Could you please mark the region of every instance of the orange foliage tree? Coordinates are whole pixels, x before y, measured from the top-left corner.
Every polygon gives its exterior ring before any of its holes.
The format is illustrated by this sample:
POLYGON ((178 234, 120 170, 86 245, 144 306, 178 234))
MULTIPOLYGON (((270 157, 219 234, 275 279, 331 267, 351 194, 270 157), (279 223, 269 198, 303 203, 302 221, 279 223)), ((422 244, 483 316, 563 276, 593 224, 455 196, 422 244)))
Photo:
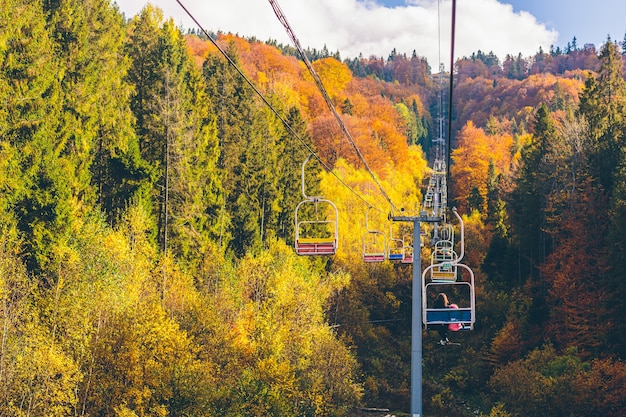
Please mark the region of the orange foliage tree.
POLYGON ((507 410, 516 416, 545 415, 555 416, 592 415, 617 417, 623 415, 626 410, 626 401, 622 393, 626 386, 626 366, 623 362, 609 359, 585 362, 580 359, 575 348, 569 349, 564 355, 559 355, 552 346, 547 346, 533 351, 525 358, 496 369, 488 385, 494 395, 496 400, 502 402, 507 410))
MULTIPOLYGON (((355 79, 347 65, 331 57, 313 61, 313 67, 332 101, 352 139, 368 164, 377 174, 385 177, 410 160, 405 121, 387 95, 416 101, 420 109, 420 115, 424 111, 421 98, 414 91, 389 84, 383 85, 370 79, 355 79)), ((232 42, 237 51, 243 70, 263 93, 273 96, 279 109, 283 106, 294 106, 300 108, 304 117, 309 123, 309 131, 317 150, 324 161, 332 168, 341 157, 356 167, 363 167, 362 162, 332 113, 313 79, 303 63, 292 56, 286 56, 273 46, 258 42, 250 42, 231 34, 220 34, 217 41, 222 46, 232 42)), ((202 41, 196 36, 189 36, 187 42, 188 47, 199 61, 216 48, 207 41, 202 41)))
POLYGON ((569 199, 566 211, 562 216, 554 232, 558 239, 555 249, 540 269, 543 280, 549 289, 551 313, 550 322, 546 330, 547 337, 551 337, 561 347, 577 346, 583 355, 600 354, 599 350, 605 341, 612 325, 609 318, 607 277, 611 263, 606 250, 607 222, 607 202, 598 186, 593 184, 591 180, 586 180, 579 187, 576 193, 569 199))
POLYGON ((185 36, 186 45, 190 53, 195 59, 197 63, 200 67, 208 55, 208 54, 213 52, 217 52, 217 48, 210 43, 202 40, 197 36, 193 35, 185 36))
POLYGON ((457 139, 457 146, 452 152, 452 160, 451 173, 456 203, 461 211, 466 211, 468 207, 468 201, 472 200, 472 195, 478 193, 482 200, 478 207, 474 207, 485 213, 487 197, 487 181, 490 161, 493 161, 496 170, 495 174, 508 174, 512 162, 511 151, 514 142, 510 135, 487 135, 483 129, 475 126, 470 120, 461 131, 457 139))
POLYGON ((522 80, 512 80, 504 78, 499 78, 495 80, 481 76, 465 79, 455 86, 455 107, 458 123, 464 124, 470 119, 478 126, 485 126, 490 116, 503 117, 519 116, 521 120, 524 114, 518 114, 520 110, 528 106, 534 108, 541 103, 546 103, 551 108, 557 109, 569 106, 575 106, 579 103, 578 94, 582 91, 584 78, 580 71, 567 73, 565 77, 559 77, 549 74, 540 74, 532 75, 522 80))

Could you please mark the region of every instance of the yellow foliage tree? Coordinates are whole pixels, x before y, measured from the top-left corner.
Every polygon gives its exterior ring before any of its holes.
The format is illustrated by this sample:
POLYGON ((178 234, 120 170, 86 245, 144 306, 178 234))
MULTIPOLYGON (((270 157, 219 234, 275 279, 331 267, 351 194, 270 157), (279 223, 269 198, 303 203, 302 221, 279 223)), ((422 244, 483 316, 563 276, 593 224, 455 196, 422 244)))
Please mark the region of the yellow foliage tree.
MULTIPOLYGON (((313 62, 312 65, 322 82, 331 99, 334 100, 343 96, 343 92, 348 83, 352 80, 352 74, 346 64, 342 63, 334 58, 328 57, 313 62)), ((305 77, 312 82, 311 75, 307 73, 305 77)))
MULTIPOLYGON (((393 208, 383 195, 369 173, 363 169, 356 169, 344 160, 339 160, 335 166, 334 173, 323 172, 321 182, 322 194, 337 205, 339 214, 339 249, 333 261, 354 273, 367 267, 362 263, 363 247, 363 238, 366 233, 366 213, 370 205, 374 208, 369 210, 369 222, 371 227, 388 235, 391 224, 387 219, 393 208), (338 180, 339 177, 348 187, 338 180)), ((420 185, 426 173, 427 164, 420 149, 416 147, 409 147, 407 151, 406 159, 389 171, 383 171, 387 175, 377 177, 379 183, 397 209, 406 209, 404 214, 411 215, 418 214, 421 197, 420 185)), ((393 215, 400 215, 398 211, 393 215)))
POLYGON ((28 277, 25 269, 17 255, 19 248, 17 244, 2 237, 0 243, 0 316, 2 327, 0 357, 0 415, 13 416, 64 416, 72 414, 77 402, 76 390, 82 378, 78 364, 64 350, 62 345, 56 342, 48 327, 41 321, 35 302, 37 298, 34 282, 28 277))
POLYGON ((311 266, 310 259, 295 256, 291 249, 279 242, 272 242, 268 250, 253 256, 249 255, 227 276, 221 301, 229 300, 231 310, 221 312, 230 328, 234 362, 230 362, 224 371, 224 378, 230 385, 228 411, 249 415, 268 414, 291 415, 311 412, 316 415, 343 415, 356 404, 360 396, 360 388, 355 379, 355 361, 350 353, 335 337, 324 318, 324 307, 328 297, 347 283, 348 276, 341 273, 323 275, 311 266), (235 377, 226 374, 236 372, 235 377))

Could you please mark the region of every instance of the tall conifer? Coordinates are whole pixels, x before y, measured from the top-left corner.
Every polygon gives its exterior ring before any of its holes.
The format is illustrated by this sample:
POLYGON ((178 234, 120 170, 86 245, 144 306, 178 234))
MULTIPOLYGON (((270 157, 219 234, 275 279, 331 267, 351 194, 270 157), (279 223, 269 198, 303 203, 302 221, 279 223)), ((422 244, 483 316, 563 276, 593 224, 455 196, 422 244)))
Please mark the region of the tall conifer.
POLYGON ((163 250, 172 248, 176 255, 188 260, 201 259, 210 242, 219 240, 221 217, 221 182, 216 168, 219 153, 214 116, 209 113, 210 104, 200 72, 187 49, 183 35, 171 19, 163 23, 161 11, 148 5, 133 22, 131 40, 127 48, 135 58, 128 78, 137 88, 132 103, 133 110, 137 116, 137 130, 140 138, 141 152, 157 174, 158 179, 153 191, 154 211, 157 215, 159 241, 163 250))
POLYGON ((615 43, 608 41, 602 48, 600 54, 600 69, 597 76, 590 76, 585 83, 585 88, 580 98, 579 113, 587 120, 589 129, 588 133, 593 144, 591 159, 592 166, 601 184, 608 193, 612 193, 615 170, 623 157, 623 148, 626 144, 626 82, 623 78, 622 58, 615 43))
POLYGON ((0 92, 4 110, 0 117, 2 151, 3 181, 2 205, 13 212, 18 228, 26 243, 28 266, 33 270, 39 270, 48 264, 52 255, 52 243, 67 237, 68 216, 70 211, 68 205, 72 195, 68 182, 67 174, 62 171, 63 164, 57 163, 62 150, 58 141, 59 124, 57 116, 61 111, 62 101, 59 74, 63 73, 62 66, 54 53, 55 47, 40 3, 32 3, 21 1, 12 1, 3 3, 1 19, 6 20, 0 27, 9 28, 1 33, 4 48, 0 51, 3 65, 0 74, 0 92))
POLYGON ((537 279, 537 267, 544 259, 549 250, 549 239, 545 233, 545 221, 546 195, 549 189, 549 177, 551 170, 546 156, 550 154, 552 143, 555 139, 556 131, 549 111, 546 105, 542 104, 537 111, 535 118, 533 138, 531 142, 522 152, 522 158, 515 189, 512 194, 510 205, 512 209, 511 218, 514 227, 513 232, 519 246, 519 259, 520 267, 518 279, 522 281, 529 277, 537 279))
MULTIPOLYGON (((259 246, 262 242, 269 211, 275 199, 276 153, 276 137, 269 129, 270 120, 267 114, 261 111, 252 89, 230 64, 222 56, 210 55, 204 64, 203 72, 207 85, 207 92, 212 102, 211 111, 217 118, 217 127, 221 151, 219 165, 222 171, 226 198, 225 207, 231 218, 231 222, 227 229, 228 235, 232 236, 230 247, 237 256, 243 255, 248 249, 259 246)), ((239 60, 235 44, 231 42, 225 52, 239 68, 239 60)))

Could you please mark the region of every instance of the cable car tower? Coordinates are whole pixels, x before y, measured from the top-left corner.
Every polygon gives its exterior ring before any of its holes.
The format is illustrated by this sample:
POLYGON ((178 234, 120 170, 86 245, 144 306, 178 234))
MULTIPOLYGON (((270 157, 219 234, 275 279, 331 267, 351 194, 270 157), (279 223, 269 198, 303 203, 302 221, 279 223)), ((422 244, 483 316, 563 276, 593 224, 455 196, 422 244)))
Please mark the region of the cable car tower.
MULTIPOLYGON (((461 226, 461 235, 460 253, 455 253, 454 230, 446 221, 447 197, 447 181, 449 166, 449 147, 445 144, 443 132, 443 111, 441 111, 439 122, 439 136, 434 140, 435 150, 433 174, 430 179, 422 210, 417 216, 399 216, 389 215, 389 220, 413 223, 413 246, 407 246, 405 241, 392 240, 393 245, 400 244, 408 251, 399 257, 396 245, 390 250, 386 243, 379 248, 380 234, 369 228, 369 217, 366 213, 366 238, 376 238, 376 249, 372 250, 364 238, 364 262, 379 262, 385 260, 386 254, 393 255, 393 260, 413 261, 412 300, 411 383, 411 416, 422 417, 422 325, 457 325, 472 328, 475 320, 474 277, 470 268, 461 263, 464 253, 464 231, 462 219, 454 209, 453 211, 461 226), (463 289, 468 291, 467 305, 453 297, 453 301, 461 304, 456 312, 440 311, 429 306, 430 290, 441 288, 453 292, 455 297, 462 292, 456 290, 463 289), (432 243, 436 246, 429 266, 421 273, 421 222, 434 223, 432 243), (469 279, 464 278, 463 271, 467 272, 469 279)), ((335 254, 337 246, 337 209, 331 202, 320 197, 307 197, 304 188, 304 169, 305 161, 302 168, 302 193, 305 199, 296 208, 295 220, 296 226, 296 253, 303 255, 335 254), (333 209, 334 218, 317 217, 313 220, 301 221, 298 210, 303 205, 314 205, 316 209, 320 203, 329 204, 333 209), (307 226, 313 226, 310 237, 305 232, 307 226), (319 233, 320 227, 326 227, 325 233, 319 233)), ((286 19, 276 0, 269 0, 276 15, 285 28, 345 135, 384 196, 391 203, 392 209, 395 207, 369 167, 345 126, 326 91, 286 19)), ((453 82, 456 0, 452 0, 452 20, 449 103, 451 108, 453 82)), ((439 90, 440 109, 443 109, 443 88, 439 90)), ((440 85, 442 80, 443 69, 440 65, 440 85)), ((449 129, 448 140, 452 136, 449 129)))
POLYGON ((395 221, 409 221, 414 223, 414 242, 420 242, 421 222, 432 223, 432 240, 433 250, 429 266, 422 272, 420 246, 416 247, 413 263, 412 304, 411 377, 411 416, 422 417, 422 325, 427 329, 431 326, 446 326, 453 331, 462 329, 472 330, 475 320, 475 305, 474 274, 468 266, 461 263, 464 255, 464 227, 462 218, 455 209, 451 210, 460 225, 460 239, 459 252, 455 252, 455 237, 454 228, 446 220, 451 128, 450 129, 454 62, 454 51, 456 8, 456 0, 452 0, 452 22, 448 111, 448 146, 444 138, 443 83, 443 64, 440 65, 439 77, 440 85, 438 97, 439 101, 438 136, 433 140, 434 150, 433 170, 428 182, 421 213, 414 217, 390 217, 395 221), (457 308, 433 308, 434 299, 440 291, 450 295, 457 308))

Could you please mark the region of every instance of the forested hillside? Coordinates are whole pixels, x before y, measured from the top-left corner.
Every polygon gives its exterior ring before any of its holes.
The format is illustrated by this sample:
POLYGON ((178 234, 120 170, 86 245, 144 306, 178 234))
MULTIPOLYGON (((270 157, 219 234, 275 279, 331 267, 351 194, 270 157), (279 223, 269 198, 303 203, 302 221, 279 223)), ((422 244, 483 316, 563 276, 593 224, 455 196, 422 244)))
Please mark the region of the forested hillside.
MULTIPOLYGON (((215 37, 237 68, 198 30, 184 32, 152 5, 128 20, 107 0, 78 1, 0 0, 0 308, 2 323, 0 353, 0 416, 355 416, 367 408, 387 408, 398 415, 408 412, 410 387, 411 264, 363 263, 363 236, 369 227, 388 231, 390 206, 378 186, 408 214, 418 213, 436 128, 438 77, 420 55, 340 59, 339 54, 317 53, 312 63, 365 161, 377 177, 375 182, 329 110, 306 68, 288 47, 221 33, 215 37), (294 211, 302 196, 303 178, 307 195, 325 196, 338 207, 339 247, 333 257, 305 257, 294 254, 294 211), (302 174, 302 164, 313 149, 316 156, 302 174), (236 70, 241 70, 263 96, 263 100, 236 70)), ((626 326, 618 315, 626 293, 626 273, 621 271, 626 249, 626 90, 623 49, 610 39, 600 47, 571 45, 529 58, 480 53, 456 61, 450 201, 463 214, 466 226, 466 262, 476 273, 477 319, 475 330, 458 336, 460 348, 437 347, 438 335, 424 332, 424 411, 427 416, 622 416, 626 411, 626 326)), ((399 235, 409 235, 411 230, 393 229, 399 235)))

